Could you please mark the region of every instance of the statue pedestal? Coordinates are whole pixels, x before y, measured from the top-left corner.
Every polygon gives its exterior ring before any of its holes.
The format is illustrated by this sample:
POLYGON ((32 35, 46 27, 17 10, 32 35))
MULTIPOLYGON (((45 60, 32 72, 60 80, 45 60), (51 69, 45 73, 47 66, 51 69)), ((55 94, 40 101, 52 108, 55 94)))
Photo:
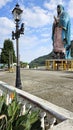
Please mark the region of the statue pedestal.
POLYGON ((45 62, 46 66, 46 70, 61 70, 61 71, 65 70, 69 70, 73 71, 73 60, 71 59, 72 60, 68 59, 70 60, 66 59, 47 59, 45 62))

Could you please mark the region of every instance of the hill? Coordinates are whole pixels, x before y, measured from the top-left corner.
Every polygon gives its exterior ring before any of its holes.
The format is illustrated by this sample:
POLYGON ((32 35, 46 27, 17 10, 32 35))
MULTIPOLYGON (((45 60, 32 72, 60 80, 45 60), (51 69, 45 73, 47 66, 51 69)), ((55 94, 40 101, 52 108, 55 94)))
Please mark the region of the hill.
MULTIPOLYGON (((44 66, 45 64, 45 60, 48 59, 53 59, 52 54, 54 53, 52 52, 44 56, 39 57, 30 62, 29 67, 30 65, 30 69, 31 67, 44 66)), ((71 57, 73 57, 73 39, 71 42, 71 57)))
POLYGON ((31 67, 44 66, 45 64, 45 60, 47 59, 51 59, 52 57, 52 51, 50 54, 43 56, 37 58, 30 62, 30 64, 29 65, 31 69, 31 67))

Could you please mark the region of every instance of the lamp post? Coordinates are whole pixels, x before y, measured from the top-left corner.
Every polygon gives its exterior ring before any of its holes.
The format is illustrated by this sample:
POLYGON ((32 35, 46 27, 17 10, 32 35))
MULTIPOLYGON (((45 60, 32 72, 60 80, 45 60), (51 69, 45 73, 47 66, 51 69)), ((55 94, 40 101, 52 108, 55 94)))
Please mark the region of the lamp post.
POLYGON ((17 3, 16 5, 12 12, 16 26, 16 28, 15 33, 13 30, 12 33, 12 39, 15 40, 16 38, 16 49, 17 59, 16 72, 16 82, 15 87, 21 89, 22 89, 21 81, 20 72, 20 65, 19 52, 19 40, 20 34, 25 34, 23 33, 24 31, 24 23, 21 24, 21 28, 19 30, 19 24, 21 19, 21 15, 23 11, 23 9, 22 11, 17 3))
POLYGON ((0 48, 1 52, 0 50, 0 65, 1 63, 1 54, 2 48, 0 48))

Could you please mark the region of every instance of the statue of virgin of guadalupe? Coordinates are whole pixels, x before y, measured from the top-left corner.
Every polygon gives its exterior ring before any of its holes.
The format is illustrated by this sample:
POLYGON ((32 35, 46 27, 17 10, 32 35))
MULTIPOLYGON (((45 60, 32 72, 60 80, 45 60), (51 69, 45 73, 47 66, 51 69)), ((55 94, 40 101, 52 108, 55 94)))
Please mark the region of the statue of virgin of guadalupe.
POLYGON ((71 46, 70 35, 71 35, 70 32, 70 24, 71 26, 70 22, 70 18, 67 12, 64 11, 64 7, 62 5, 58 5, 57 8, 57 17, 54 16, 54 21, 52 29, 52 34, 53 46, 53 50, 56 56, 59 56, 60 59, 65 58, 66 59, 70 59, 71 58, 70 51, 71 46))

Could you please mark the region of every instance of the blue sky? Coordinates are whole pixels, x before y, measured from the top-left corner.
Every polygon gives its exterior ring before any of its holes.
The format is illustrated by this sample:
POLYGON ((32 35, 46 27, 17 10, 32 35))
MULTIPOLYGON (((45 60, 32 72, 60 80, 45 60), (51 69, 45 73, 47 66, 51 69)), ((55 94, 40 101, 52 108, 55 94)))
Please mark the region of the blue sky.
MULTIPOLYGON (((16 4, 18 2, 21 8, 22 10, 23 8, 22 21, 24 24, 25 22, 25 30, 24 35, 21 36, 19 40, 20 56, 20 60, 28 63, 34 59, 39 57, 45 55, 49 54, 52 50, 53 49, 52 44, 51 36, 52 30, 52 25, 54 18, 53 20, 54 15, 58 15, 56 13, 56 8, 57 4, 62 4, 67 12, 69 13, 71 21, 71 40, 73 40, 73 24, 72 26, 73 20, 73 0, 0 0, 0 47, 3 47, 3 44, 5 39, 9 39, 12 40, 11 36, 11 32, 14 31, 15 31, 15 25, 13 20, 12 11, 16 4)), ((15 51, 16 53, 16 41, 14 40, 13 42, 15 51)))

